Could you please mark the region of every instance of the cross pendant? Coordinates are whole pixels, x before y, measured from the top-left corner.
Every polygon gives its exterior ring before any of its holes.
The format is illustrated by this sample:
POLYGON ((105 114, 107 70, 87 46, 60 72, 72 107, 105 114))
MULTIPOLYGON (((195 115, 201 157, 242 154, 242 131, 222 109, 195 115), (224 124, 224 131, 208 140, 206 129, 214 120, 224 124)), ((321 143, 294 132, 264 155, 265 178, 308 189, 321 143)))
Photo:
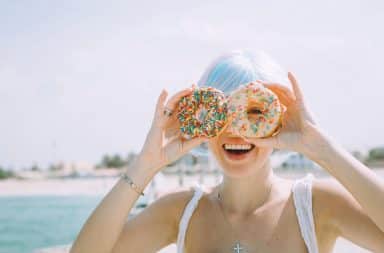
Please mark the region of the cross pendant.
POLYGON ((235 247, 233 249, 234 251, 232 252, 236 253, 240 253, 241 249, 242 250, 244 249, 241 247, 239 242, 237 242, 235 247))

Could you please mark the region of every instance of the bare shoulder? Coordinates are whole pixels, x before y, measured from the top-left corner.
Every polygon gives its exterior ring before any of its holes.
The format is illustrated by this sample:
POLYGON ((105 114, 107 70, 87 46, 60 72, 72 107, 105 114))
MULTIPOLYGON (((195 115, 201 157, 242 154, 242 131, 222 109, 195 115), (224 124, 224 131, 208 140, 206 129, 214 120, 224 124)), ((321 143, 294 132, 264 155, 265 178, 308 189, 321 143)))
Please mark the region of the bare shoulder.
POLYGON ((189 190, 177 190, 177 191, 166 193, 158 198, 137 214, 125 222, 124 227, 114 248, 113 252, 116 253, 131 251, 134 249, 140 249, 141 252, 156 252, 168 245, 176 241, 178 232, 178 224, 184 208, 188 201, 193 196, 193 191, 189 190), (146 241, 142 239, 146 237, 146 241))
POLYGON ((362 207, 350 192, 335 178, 328 178, 324 179, 314 179, 313 184, 313 214, 318 223, 319 229, 323 231, 325 235, 331 234, 336 238, 340 236, 345 238, 364 248, 368 249, 374 252, 384 252, 384 248, 382 243, 384 239, 384 232, 380 230, 376 224, 371 220, 362 207))
POLYGON ((161 195, 158 199, 153 202, 154 203, 160 203, 169 204, 169 203, 177 205, 178 204, 180 205, 187 204, 183 202, 188 202, 188 200, 192 197, 194 193, 192 188, 187 188, 189 189, 176 189, 166 193, 162 194, 161 195))
POLYGON ((330 201, 330 199, 325 197, 330 197, 343 196, 346 194, 350 194, 344 187, 343 185, 334 178, 330 178, 326 177, 328 178, 314 178, 313 181, 313 185, 312 187, 313 191, 313 195, 316 196, 324 201, 330 201))
POLYGON ((152 203, 149 207, 152 209, 156 209, 156 211, 160 212, 166 216, 170 217, 173 223, 173 225, 177 232, 179 221, 180 220, 184 210, 189 201, 193 196, 194 193, 192 189, 178 189, 167 193, 161 196, 152 203))
POLYGON ((332 223, 335 217, 340 210, 340 208, 345 208, 348 203, 353 203, 353 205, 359 205, 355 201, 353 197, 336 179, 332 178, 314 178, 312 186, 313 206, 313 214, 319 225, 327 226, 328 229, 335 227, 332 223))
POLYGON ((353 216, 361 218, 368 218, 365 213, 362 207, 350 192, 336 179, 332 177, 333 178, 328 178, 314 179, 312 188, 313 196, 313 204, 316 211, 320 214, 324 221, 328 221, 328 223, 332 223, 335 227, 339 227, 340 220, 348 217, 353 216))
POLYGON ((315 178, 313 179, 312 190, 313 200, 314 204, 318 204, 318 208, 325 208, 321 211, 325 211, 328 209, 334 205, 332 204, 336 204, 335 200, 339 197, 340 197, 345 194, 344 189, 344 187, 336 180, 332 178, 315 178))
POLYGON ((356 208, 361 208, 361 207, 348 190, 339 182, 334 178, 314 178, 312 188, 313 200, 313 204, 318 211, 321 212, 323 218, 331 217, 338 211, 340 207, 348 207, 345 205, 350 205, 356 208))
POLYGON ((194 192, 192 188, 187 188, 189 189, 176 189, 169 192, 163 194, 152 203, 152 204, 156 205, 160 205, 164 207, 169 211, 174 210, 183 209, 187 203, 192 197, 194 193, 194 192))

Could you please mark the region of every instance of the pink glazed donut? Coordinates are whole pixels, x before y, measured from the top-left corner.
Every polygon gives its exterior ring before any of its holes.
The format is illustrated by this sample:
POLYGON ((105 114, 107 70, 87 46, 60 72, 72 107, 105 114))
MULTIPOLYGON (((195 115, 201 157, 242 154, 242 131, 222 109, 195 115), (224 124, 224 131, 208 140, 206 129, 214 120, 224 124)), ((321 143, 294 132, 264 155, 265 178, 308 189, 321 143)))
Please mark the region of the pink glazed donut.
POLYGON ((283 111, 284 105, 281 104, 277 95, 260 83, 252 82, 241 86, 230 94, 228 104, 228 111, 230 120, 229 129, 232 133, 246 137, 260 137, 258 138, 273 136, 277 134, 281 128, 283 111))

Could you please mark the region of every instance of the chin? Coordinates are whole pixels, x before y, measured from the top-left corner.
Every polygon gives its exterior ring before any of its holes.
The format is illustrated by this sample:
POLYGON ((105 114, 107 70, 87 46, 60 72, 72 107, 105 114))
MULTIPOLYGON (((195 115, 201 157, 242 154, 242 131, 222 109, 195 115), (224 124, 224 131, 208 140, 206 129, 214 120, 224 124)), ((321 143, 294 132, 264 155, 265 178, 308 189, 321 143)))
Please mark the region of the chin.
POLYGON ((266 148, 258 147, 253 144, 245 142, 242 138, 234 137, 229 137, 225 138, 216 138, 212 139, 209 143, 209 147, 211 151, 215 157, 218 163, 223 171, 223 173, 230 177, 239 178, 248 176, 258 172, 267 162, 269 157, 273 150, 273 148, 266 148))

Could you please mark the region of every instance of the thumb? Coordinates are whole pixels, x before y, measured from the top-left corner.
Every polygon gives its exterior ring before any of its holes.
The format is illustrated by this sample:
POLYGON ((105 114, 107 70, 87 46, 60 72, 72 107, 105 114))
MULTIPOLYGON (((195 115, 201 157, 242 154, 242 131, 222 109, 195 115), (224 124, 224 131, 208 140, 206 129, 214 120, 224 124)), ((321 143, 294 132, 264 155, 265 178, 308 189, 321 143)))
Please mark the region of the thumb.
POLYGON ((195 137, 191 139, 187 140, 181 140, 182 142, 182 153, 184 153, 188 152, 192 149, 196 147, 204 142, 208 141, 209 139, 208 137, 202 136, 200 137, 195 137))
POLYGON ((276 136, 272 136, 274 137, 259 138, 243 137, 243 139, 250 143, 254 144, 255 146, 264 147, 272 147, 277 148, 277 140, 276 136))
POLYGON ((165 101, 168 95, 168 94, 167 90, 163 89, 162 90, 159 96, 158 97, 156 104, 155 114, 156 113, 158 115, 162 115, 164 108, 165 101))

